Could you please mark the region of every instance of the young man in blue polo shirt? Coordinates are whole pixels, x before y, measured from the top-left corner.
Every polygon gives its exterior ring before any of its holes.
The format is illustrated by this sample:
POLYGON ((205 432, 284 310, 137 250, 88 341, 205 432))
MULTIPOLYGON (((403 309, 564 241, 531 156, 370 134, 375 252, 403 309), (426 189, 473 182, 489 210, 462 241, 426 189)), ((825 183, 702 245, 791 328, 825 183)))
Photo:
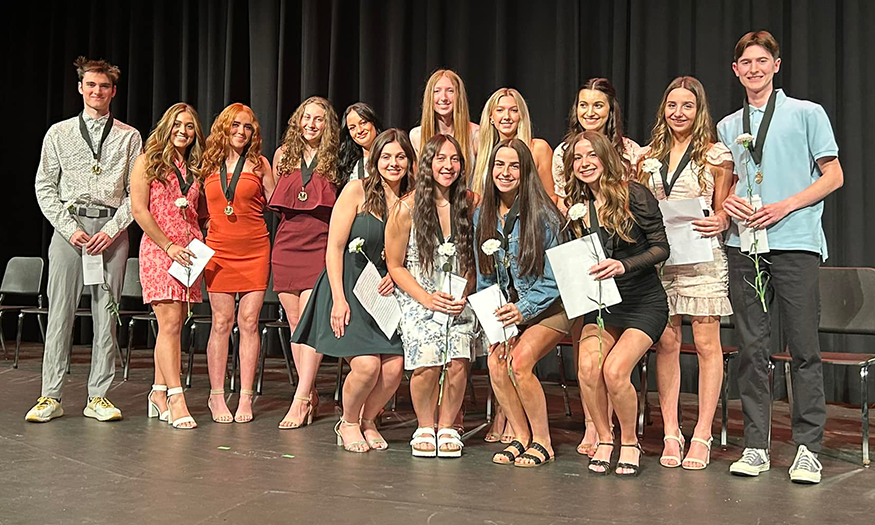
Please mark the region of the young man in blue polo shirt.
MULTIPOLYGON (((799 448, 789 473, 792 482, 819 483, 822 469, 816 455, 821 450, 826 412, 818 332, 819 316, 819 264, 827 258, 827 248, 821 222, 824 198, 843 185, 843 173, 838 158, 838 149, 828 117, 822 107, 815 103, 791 98, 773 87, 773 79, 781 65, 778 42, 765 30, 745 34, 736 45, 732 68, 747 92, 744 107, 718 123, 718 138, 731 149, 739 182, 722 206, 733 219, 727 246, 730 274, 730 291, 737 333, 740 339, 738 382, 744 415, 746 447, 741 459, 730 465, 731 474, 754 476, 769 469, 770 391, 768 377, 770 322, 768 305, 777 303, 781 316, 783 334, 792 357, 791 374, 795 393, 792 421, 793 439, 799 448), (765 230, 767 239, 758 241, 754 247, 744 246, 738 225, 754 230, 765 230), (756 267, 753 259, 759 251, 760 269, 770 275, 761 298, 756 289, 756 267), (749 204, 748 195, 761 198, 762 205, 754 207, 749 204), (753 137, 744 143, 743 133, 753 137)), ((759 232, 753 239, 763 238, 759 232)))

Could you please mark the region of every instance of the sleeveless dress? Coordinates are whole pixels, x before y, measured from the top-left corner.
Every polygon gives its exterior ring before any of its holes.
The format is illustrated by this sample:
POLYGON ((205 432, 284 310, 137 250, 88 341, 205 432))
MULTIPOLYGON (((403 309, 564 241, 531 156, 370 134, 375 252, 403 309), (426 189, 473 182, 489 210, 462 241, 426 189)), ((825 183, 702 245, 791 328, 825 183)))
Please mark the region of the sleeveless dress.
MULTIPOLYGON (((662 270, 661 279, 667 294, 670 315, 711 316, 727 316, 732 314, 732 308, 728 296, 728 265, 722 242, 722 236, 712 237, 713 261, 695 264, 664 266, 662 270)), ((701 189, 697 174, 702 168, 692 160, 682 171, 671 190, 668 200, 677 200, 703 197, 708 210, 713 214, 713 200, 715 181, 708 164, 719 165, 732 159, 729 149, 721 143, 714 143, 706 153, 707 163, 704 167, 705 190, 701 189)), ((658 200, 666 199, 661 177, 656 175, 646 184, 658 200)), ((649 147, 642 152, 642 156, 646 156, 649 151, 649 147)))
MULTIPOLYGON (((447 347, 446 326, 433 320, 434 313, 396 286, 395 293, 402 311, 400 328, 404 351, 405 369, 412 370, 422 367, 440 366, 452 359, 473 359, 483 350, 477 342, 479 338, 479 331, 473 311, 468 304, 459 316, 452 318, 449 330, 449 347, 447 347)), ((429 274, 423 272, 420 266, 421 255, 416 242, 415 226, 411 226, 405 261, 405 266, 414 278, 427 293, 434 293, 443 282, 445 273, 441 269, 445 259, 438 254, 438 245, 431 256, 433 260, 433 271, 429 274)), ((452 257, 453 272, 459 275, 458 257, 452 257)), ((406 206, 406 202, 400 201, 406 206)))
POLYGON ((384 257, 384 223, 369 213, 363 212, 356 215, 345 246, 354 238, 362 238, 364 242, 363 250, 367 256, 344 249, 342 278, 344 294, 350 310, 350 319, 341 338, 336 338, 330 324, 330 320, 333 298, 327 270, 323 270, 318 279, 306 307, 301 315, 291 341, 313 347, 317 352, 334 357, 348 357, 379 354, 402 355, 403 349, 398 329, 389 340, 352 291, 369 259, 375 265, 382 276, 388 274, 384 257))
MULTIPOLYGON (((240 175, 232 204, 234 211, 230 216, 224 213, 227 202, 222 189, 221 174, 217 172, 208 176, 204 184, 204 193, 209 221, 206 244, 216 252, 207 265, 204 272, 207 288, 211 292, 233 293, 266 290, 270 271, 270 240, 264 217, 264 197, 261 176, 246 171, 240 175)), ((233 174, 229 172, 227 182, 229 183, 233 174)))
POLYGON ((280 176, 268 206, 281 214, 281 220, 276 233, 271 260, 274 282, 274 290, 278 292, 292 292, 312 289, 319 275, 325 267, 325 257, 328 235, 328 228, 332 209, 336 201, 336 188, 319 171, 314 171, 311 179, 306 187, 307 199, 301 202, 298 197, 303 186, 300 168, 296 168, 289 173, 280 176))
MULTIPOLYGON (((175 205, 175 201, 183 196, 176 175, 171 171, 166 177, 166 183, 155 180, 151 182, 149 196, 149 211, 164 234, 176 245, 186 247, 193 239, 204 240, 197 222, 197 211, 200 189, 198 183, 192 183, 185 197, 189 206, 181 209, 175 205)), ((179 281, 167 272, 174 261, 147 235, 142 235, 139 251, 139 273, 144 305, 157 301, 186 301, 188 296, 192 303, 202 303, 202 276, 191 286, 190 291, 179 281)), ((185 178, 187 174, 184 164, 176 164, 185 178)))

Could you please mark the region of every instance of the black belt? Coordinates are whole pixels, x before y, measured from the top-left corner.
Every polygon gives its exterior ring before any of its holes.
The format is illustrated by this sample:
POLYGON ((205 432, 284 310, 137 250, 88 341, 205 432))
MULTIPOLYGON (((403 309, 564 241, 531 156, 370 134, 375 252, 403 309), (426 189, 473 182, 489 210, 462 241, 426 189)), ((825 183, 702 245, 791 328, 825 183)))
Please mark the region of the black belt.
POLYGON ((76 215, 91 218, 100 218, 113 217, 116 212, 116 208, 104 208, 82 207, 76 207, 76 215))

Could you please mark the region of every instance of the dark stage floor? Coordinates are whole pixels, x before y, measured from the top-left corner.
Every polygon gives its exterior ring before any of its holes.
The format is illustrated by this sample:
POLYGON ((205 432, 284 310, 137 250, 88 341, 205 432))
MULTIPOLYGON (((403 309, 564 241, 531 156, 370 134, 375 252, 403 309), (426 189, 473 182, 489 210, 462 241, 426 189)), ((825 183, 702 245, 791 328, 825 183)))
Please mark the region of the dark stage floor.
MULTIPOLYGON (((817 486, 791 485, 786 472, 796 450, 789 442, 787 404, 777 401, 773 439, 772 470, 753 480, 729 476, 728 465, 740 455, 741 415, 737 400, 730 403, 730 444, 724 451, 716 444, 713 464, 701 473, 659 467, 662 434, 658 408, 642 442, 646 452, 640 479, 588 476, 585 459, 574 452, 583 428, 577 392, 573 392, 574 418, 565 417, 559 386, 546 385, 557 461, 536 470, 491 465, 491 454, 501 447, 482 442, 483 431, 468 438, 463 459, 413 459, 407 443, 415 426, 405 381, 396 412, 387 414, 383 432, 390 442, 389 451, 355 455, 336 447, 332 427, 337 418, 333 405, 334 364, 323 364, 318 383, 322 399, 318 421, 300 430, 279 431, 276 427, 293 395, 281 360, 269 359, 264 395, 257 398, 253 423, 225 425, 211 423, 206 405, 208 386, 204 355, 198 355, 194 388, 185 396, 200 427, 193 431, 176 430, 145 416, 146 398, 151 383, 150 352, 136 350, 130 382, 116 382, 108 396, 126 415, 122 422, 102 423, 82 417, 90 349, 77 346, 65 390, 65 416, 46 424, 25 423, 24 416, 40 393, 40 344, 26 346, 19 370, 0 359, 0 524, 111 523, 176 523, 190 525, 209 523, 492 524, 641 523, 661 524, 712 523, 870 523, 875 505, 875 472, 860 466, 858 409, 830 405, 823 482, 817 486)), ((475 428, 483 419, 486 388, 485 376, 476 376, 477 405, 468 404, 467 428, 475 428)), ((692 430, 696 397, 684 394, 687 436, 692 430)))

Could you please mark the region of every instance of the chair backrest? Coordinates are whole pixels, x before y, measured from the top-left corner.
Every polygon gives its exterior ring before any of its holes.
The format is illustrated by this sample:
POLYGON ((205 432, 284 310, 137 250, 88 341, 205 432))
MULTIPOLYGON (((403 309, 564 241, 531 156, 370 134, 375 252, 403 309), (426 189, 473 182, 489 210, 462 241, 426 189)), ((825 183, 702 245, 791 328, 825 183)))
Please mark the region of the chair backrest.
POLYGON ((846 268, 822 267, 819 274, 821 307, 820 331, 828 333, 875 335, 875 268, 846 268))
POLYGON ((0 287, 0 293, 36 295, 40 294, 43 275, 44 265, 44 260, 40 257, 12 257, 8 263, 0 287))
POLYGON ((132 257, 127 259, 121 296, 124 298, 138 298, 142 299, 142 287, 139 278, 139 262, 138 258, 132 257))

